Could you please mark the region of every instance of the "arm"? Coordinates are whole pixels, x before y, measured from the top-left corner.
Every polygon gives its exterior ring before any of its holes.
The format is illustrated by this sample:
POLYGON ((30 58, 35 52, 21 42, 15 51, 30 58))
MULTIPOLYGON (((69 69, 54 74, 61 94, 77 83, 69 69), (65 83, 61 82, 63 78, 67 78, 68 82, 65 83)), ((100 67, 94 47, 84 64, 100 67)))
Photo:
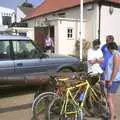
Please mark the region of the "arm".
POLYGON ((94 59, 92 55, 93 53, 92 49, 88 49, 87 58, 88 63, 91 64, 95 64, 96 63, 96 59, 94 59))
POLYGON ((103 58, 99 58, 99 59, 92 60, 88 60, 89 63, 92 64, 99 63, 97 64, 102 64, 103 62, 103 58))
POLYGON ((96 62, 96 60, 89 60, 87 61, 91 64, 95 64, 96 62))
POLYGON ((99 48, 98 55, 99 53, 99 57, 100 58, 96 59, 96 63, 101 64, 104 62, 103 54, 101 50, 99 48))
POLYGON ((96 63, 101 64, 103 63, 104 59, 102 58, 98 59, 96 59, 96 63))
POLYGON ((114 55, 113 60, 113 67, 111 76, 110 80, 107 81, 109 85, 112 85, 112 82, 115 78, 120 66, 120 60, 119 55, 114 55))
POLYGON ((113 81, 114 80, 117 73, 119 69, 120 63, 119 59, 120 61, 119 56, 120 55, 115 55, 113 59, 113 68, 110 81, 113 81))

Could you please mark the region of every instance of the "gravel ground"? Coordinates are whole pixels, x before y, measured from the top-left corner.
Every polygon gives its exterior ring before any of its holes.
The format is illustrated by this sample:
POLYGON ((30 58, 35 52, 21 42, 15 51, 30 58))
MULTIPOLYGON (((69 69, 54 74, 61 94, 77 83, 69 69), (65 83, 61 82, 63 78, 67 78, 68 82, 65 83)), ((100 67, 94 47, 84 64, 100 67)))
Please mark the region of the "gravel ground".
MULTIPOLYGON (((30 94, 24 94, 15 96, 11 96, 2 98, 0 98, 0 120, 32 120, 32 115, 31 106, 33 99, 33 93, 28 93, 30 94)), ((120 120, 120 93, 115 97, 116 105, 117 115, 117 119, 115 120, 120 120)), ((86 120, 100 120, 102 119, 94 118, 86 118, 86 120)))
POLYGON ((30 120, 32 119, 32 115, 31 106, 33 99, 33 94, 23 94, 25 95, 20 95, 9 97, 1 98, 0 101, 0 118, 3 118, 0 120, 30 120))

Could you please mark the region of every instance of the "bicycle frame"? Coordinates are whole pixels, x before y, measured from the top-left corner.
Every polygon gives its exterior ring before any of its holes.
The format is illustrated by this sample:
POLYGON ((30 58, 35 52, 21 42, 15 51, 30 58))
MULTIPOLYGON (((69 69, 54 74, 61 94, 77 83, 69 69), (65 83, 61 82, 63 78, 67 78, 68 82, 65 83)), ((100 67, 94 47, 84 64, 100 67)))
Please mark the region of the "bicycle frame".
POLYGON ((86 96, 87 96, 89 90, 91 90, 93 94, 93 97, 94 95, 97 99, 97 95, 93 89, 90 85, 88 81, 86 79, 85 82, 77 84, 77 85, 67 88, 67 91, 65 96, 65 100, 64 100, 60 114, 62 115, 62 113, 65 113, 65 115, 76 114, 81 113, 79 112, 83 109, 85 100, 86 100, 86 96), (77 95, 73 95, 72 90, 76 89, 77 88, 79 89, 76 91, 80 92, 78 91, 80 90, 82 86, 85 86, 86 88, 84 92, 83 98, 80 104, 75 100, 75 96, 77 95), (67 111, 67 105, 69 104, 69 100, 73 106, 74 107, 76 111, 67 111))

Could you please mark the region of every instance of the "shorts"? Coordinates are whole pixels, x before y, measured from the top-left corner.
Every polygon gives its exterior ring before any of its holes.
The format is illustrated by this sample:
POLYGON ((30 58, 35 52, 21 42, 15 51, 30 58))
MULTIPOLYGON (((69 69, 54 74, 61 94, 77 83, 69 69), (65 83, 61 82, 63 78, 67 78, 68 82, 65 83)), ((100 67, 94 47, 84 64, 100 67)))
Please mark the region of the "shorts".
POLYGON ((107 93, 116 93, 120 87, 120 81, 116 81, 112 82, 112 85, 110 86, 107 85, 105 86, 107 90, 107 93))

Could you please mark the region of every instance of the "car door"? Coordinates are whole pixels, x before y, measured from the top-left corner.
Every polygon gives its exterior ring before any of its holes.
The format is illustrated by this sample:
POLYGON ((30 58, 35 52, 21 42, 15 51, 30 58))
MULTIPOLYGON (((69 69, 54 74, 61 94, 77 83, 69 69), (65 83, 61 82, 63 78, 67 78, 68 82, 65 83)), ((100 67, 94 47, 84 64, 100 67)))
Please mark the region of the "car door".
POLYGON ((0 40, 0 76, 6 76, 10 75, 14 73, 14 63, 11 55, 12 55, 11 49, 11 45, 9 40, 0 40))
POLYGON ((14 61, 15 69, 15 73, 18 74, 28 73, 37 72, 44 72, 46 71, 46 67, 44 66, 45 62, 44 59, 40 58, 40 53, 39 51, 32 42, 31 40, 15 40, 17 41, 13 41, 13 47, 15 59, 14 61))

